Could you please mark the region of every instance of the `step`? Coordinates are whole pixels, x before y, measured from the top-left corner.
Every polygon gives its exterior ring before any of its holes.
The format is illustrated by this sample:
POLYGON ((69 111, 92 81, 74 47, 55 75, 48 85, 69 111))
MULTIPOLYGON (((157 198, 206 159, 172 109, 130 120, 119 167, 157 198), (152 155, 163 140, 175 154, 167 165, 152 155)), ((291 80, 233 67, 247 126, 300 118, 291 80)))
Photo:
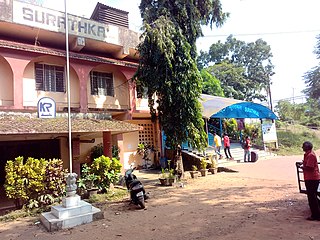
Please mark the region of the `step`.
POLYGON ((51 207, 51 212, 56 218, 61 219, 66 219, 66 218, 84 214, 92 212, 92 205, 84 201, 80 201, 78 206, 77 206, 66 208, 61 205, 51 207))
POLYGON ((57 206, 53 207, 51 212, 42 213, 40 217, 40 221, 46 228, 50 232, 73 227, 84 224, 89 223, 95 220, 102 219, 104 218, 103 212, 99 209, 95 207, 90 204, 80 200, 79 206, 65 208, 61 206, 57 206))

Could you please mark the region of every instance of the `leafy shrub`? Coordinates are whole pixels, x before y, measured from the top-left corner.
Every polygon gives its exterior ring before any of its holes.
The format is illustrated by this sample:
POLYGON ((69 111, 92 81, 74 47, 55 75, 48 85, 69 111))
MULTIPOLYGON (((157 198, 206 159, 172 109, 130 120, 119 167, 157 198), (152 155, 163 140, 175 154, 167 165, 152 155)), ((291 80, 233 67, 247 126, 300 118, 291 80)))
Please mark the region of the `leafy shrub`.
POLYGON ((84 164, 82 167, 81 172, 81 176, 78 181, 78 188, 86 190, 96 188, 96 183, 97 177, 93 172, 92 174, 92 169, 88 164, 84 164))
POLYGON ((25 187, 25 182, 26 184, 24 173, 23 157, 18 157, 13 161, 7 161, 6 165, 5 166, 6 177, 5 184, 5 189, 7 197, 18 201, 16 203, 17 207, 23 207, 18 204, 19 200, 23 201, 28 199, 28 196, 25 187))
POLYGON ((5 168, 6 174, 5 190, 8 197, 16 200, 16 205, 21 208, 24 203, 28 209, 30 209, 49 205, 61 199, 65 191, 65 183, 64 176, 66 172, 63 168, 63 164, 61 160, 52 159, 48 161, 44 159, 36 159, 29 157, 24 164, 23 157, 18 157, 13 161, 7 161, 5 168))
POLYGON ((40 198, 40 203, 43 205, 49 205, 55 202, 57 202, 61 201, 61 200, 64 195, 66 187, 66 182, 65 177, 67 173, 67 170, 63 168, 63 161, 60 159, 51 159, 53 160, 46 161, 46 167, 44 180, 45 190, 44 188, 44 193, 40 198))
POLYGON ((82 188, 82 183, 83 177, 87 178, 91 176, 95 178, 94 181, 94 185, 99 188, 99 190, 103 192, 107 191, 110 186, 110 184, 115 182, 119 180, 119 176, 121 171, 122 166, 119 160, 115 158, 110 159, 110 158, 103 155, 93 160, 91 165, 87 166, 86 171, 87 169, 86 176, 81 176, 80 181, 78 181, 78 185, 79 183, 82 188))

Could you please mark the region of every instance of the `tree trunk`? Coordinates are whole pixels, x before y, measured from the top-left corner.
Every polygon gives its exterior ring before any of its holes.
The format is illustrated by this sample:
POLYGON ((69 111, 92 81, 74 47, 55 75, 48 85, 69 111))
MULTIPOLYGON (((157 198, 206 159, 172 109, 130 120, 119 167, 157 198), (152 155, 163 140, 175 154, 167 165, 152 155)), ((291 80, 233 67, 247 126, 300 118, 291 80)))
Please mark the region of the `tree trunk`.
POLYGON ((179 180, 183 178, 184 178, 184 171, 182 157, 181 152, 181 148, 179 144, 176 149, 176 153, 174 161, 175 170, 176 174, 177 175, 179 180))

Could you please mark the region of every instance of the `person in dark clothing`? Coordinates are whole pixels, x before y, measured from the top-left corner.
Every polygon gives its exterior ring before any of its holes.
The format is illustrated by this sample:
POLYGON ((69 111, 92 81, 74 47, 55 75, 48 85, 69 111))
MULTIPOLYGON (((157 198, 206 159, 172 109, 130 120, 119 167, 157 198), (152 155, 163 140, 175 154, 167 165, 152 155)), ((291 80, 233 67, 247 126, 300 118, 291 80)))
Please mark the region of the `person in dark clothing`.
POLYGON ((313 146, 311 142, 307 141, 303 143, 302 148, 305 153, 304 156, 303 161, 300 167, 302 168, 303 172, 304 178, 307 194, 308 201, 311 212, 311 216, 306 219, 312 221, 316 220, 320 221, 320 208, 319 203, 317 197, 318 193, 318 189, 320 177, 319 169, 316 155, 313 150, 313 146))

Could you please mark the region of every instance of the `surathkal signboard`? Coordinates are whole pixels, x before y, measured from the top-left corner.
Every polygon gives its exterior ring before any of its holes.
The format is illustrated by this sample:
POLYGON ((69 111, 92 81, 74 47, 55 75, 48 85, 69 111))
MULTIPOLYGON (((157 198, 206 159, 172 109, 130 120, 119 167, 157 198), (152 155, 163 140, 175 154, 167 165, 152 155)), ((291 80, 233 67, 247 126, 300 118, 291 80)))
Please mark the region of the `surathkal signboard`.
MULTIPOLYGON (((12 22, 44 29, 51 31, 65 33, 65 13, 50 9, 48 9, 18 1, 13 1, 13 11, 12 22)), ((114 44, 119 45, 119 27, 111 25, 104 24, 84 18, 68 14, 68 20, 69 34, 98 40, 114 44)))
POLYGON ((38 118, 55 118, 56 116, 56 105, 55 101, 51 98, 47 97, 42 97, 44 98, 39 99, 37 106, 38 112, 38 118))

